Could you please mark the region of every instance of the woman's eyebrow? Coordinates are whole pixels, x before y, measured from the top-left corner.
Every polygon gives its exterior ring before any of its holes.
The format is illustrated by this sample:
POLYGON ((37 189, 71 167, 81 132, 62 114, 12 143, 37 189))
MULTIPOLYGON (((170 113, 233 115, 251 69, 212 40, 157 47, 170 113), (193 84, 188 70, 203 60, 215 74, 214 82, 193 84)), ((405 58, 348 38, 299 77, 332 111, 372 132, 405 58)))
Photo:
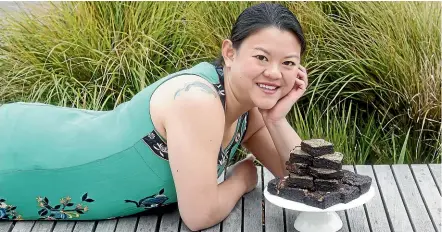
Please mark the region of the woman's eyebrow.
MULTIPOLYGON (((269 55, 271 55, 270 52, 269 52, 263 48, 261 47, 256 47, 253 49, 258 50, 259 50, 269 55)), ((293 54, 289 55, 283 58, 298 58, 299 60, 299 56, 296 54, 293 54)))
POLYGON ((263 48, 259 47, 255 47, 254 49, 259 50, 269 55, 270 55, 270 52, 269 52, 263 48))

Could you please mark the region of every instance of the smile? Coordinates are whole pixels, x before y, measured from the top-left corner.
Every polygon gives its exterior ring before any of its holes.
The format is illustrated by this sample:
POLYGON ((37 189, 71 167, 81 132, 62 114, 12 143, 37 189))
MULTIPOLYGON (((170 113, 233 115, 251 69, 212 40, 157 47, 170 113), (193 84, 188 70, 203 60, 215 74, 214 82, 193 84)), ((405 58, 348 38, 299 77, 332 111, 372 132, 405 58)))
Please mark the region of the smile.
POLYGON ((268 94, 272 94, 276 92, 279 88, 278 86, 274 86, 262 84, 257 83, 257 86, 260 87, 263 91, 264 92, 268 94))

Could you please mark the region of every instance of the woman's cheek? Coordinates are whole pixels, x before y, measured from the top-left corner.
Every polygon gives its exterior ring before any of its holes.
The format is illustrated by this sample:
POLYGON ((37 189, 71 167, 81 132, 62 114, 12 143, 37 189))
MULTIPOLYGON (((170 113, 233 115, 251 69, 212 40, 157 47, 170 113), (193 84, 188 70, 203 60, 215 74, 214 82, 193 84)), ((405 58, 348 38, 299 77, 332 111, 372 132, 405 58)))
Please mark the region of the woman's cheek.
POLYGON ((291 88, 289 86, 285 86, 282 91, 281 94, 280 98, 282 98, 288 94, 290 92, 291 88))
POLYGON ((286 78, 285 79, 286 85, 287 83, 286 89, 287 87, 287 93, 292 89, 294 88, 295 83, 295 79, 297 76, 297 72, 293 71, 289 71, 291 72, 286 72, 285 75, 286 78))

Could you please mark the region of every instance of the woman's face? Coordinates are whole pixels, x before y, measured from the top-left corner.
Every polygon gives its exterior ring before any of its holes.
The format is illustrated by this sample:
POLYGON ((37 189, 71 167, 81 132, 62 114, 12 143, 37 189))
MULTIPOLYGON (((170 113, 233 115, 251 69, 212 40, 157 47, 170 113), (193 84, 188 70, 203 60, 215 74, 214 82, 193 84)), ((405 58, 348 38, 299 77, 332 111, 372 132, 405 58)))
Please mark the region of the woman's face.
POLYGON ((299 70, 301 45, 299 41, 295 35, 288 31, 283 31, 273 27, 262 29, 246 38, 243 42, 238 50, 234 50, 230 59, 225 59, 226 66, 229 70, 233 89, 239 99, 251 101, 254 106, 263 109, 270 109, 283 97, 291 91, 294 85, 299 70))

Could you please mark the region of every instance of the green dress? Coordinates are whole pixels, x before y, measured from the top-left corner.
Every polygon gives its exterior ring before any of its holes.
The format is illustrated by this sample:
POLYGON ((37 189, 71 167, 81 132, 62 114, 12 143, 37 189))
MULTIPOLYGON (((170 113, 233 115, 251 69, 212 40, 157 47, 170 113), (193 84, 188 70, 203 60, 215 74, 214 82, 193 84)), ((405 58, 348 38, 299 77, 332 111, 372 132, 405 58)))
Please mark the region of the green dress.
MULTIPOLYGON (((46 104, 17 102, 0 106, 0 218, 7 220, 21 219, 26 220, 36 220, 40 219, 51 220, 98 220, 126 216, 177 202, 176 192, 168 160, 167 141, 159 135, 152 123, 149 110, 151 95, 161 84, 179 75, 188 74, 198 75, 212 83, 216 88, 225 109, 225 95, 222 69, 204 61, 191 68, 168 75, 147 87, 137 94, 129 101, 122 104, 110 111, 94 111, 55 106, 46 104)), ((227 163, 234 155, 244 136, 247 126, 247 112, 238 119, 235 136, 225 150, 220 147, 218 158, 218 177, 222 173, 227 163)))

